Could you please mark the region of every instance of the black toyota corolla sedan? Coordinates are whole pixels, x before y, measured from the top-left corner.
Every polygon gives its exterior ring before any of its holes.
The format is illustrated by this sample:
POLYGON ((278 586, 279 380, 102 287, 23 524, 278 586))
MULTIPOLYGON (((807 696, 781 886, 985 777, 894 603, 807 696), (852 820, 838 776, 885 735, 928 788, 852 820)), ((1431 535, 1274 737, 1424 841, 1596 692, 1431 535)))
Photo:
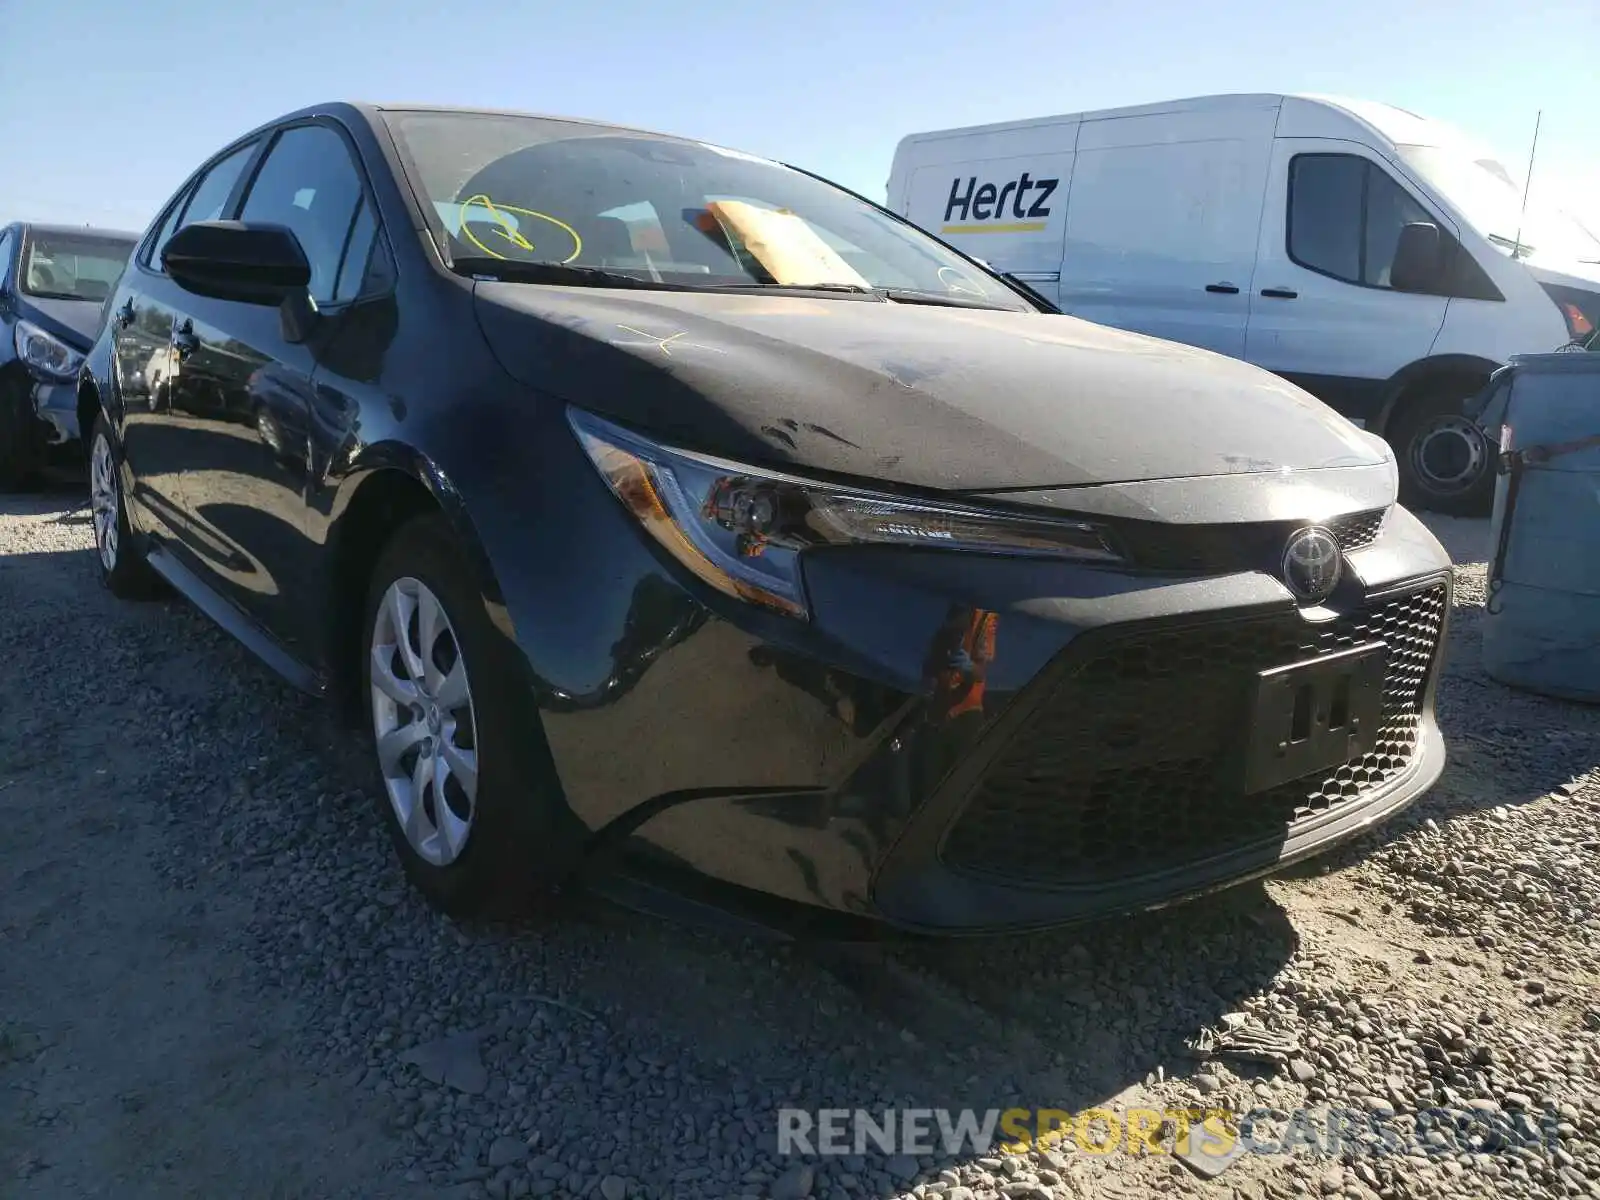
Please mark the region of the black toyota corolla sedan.
POLYGON ((76 382, 85 354, 95 337, 106 300, 124 268, 137 237, 120 231, 19 222, 0 227, 0 491, 26 484, 46 461, 71 455, 77 462, 76 382))
POLYGON ((878 207, 803 171, 703 142, 586 122, 493 112, 334 104, 303 110, 245 135, 196 170, 142 238, 82 377, 79 404, 91 445, 93 524, 106 583, 129 597, 164 579, 296 685, 331 695, 370 736, 380 808, 411 879, 442 910, 468 915, 610 871, 780 921, 875 921, 920 933, 1019 930, 1168 902, 1266 872, 1352 836, 1419 796, 1444 764, 1432 704, 1450 595, 1448 557, 1396 498, 1391 452, 1289 383, 1235 360, 1081 322, 878 207))

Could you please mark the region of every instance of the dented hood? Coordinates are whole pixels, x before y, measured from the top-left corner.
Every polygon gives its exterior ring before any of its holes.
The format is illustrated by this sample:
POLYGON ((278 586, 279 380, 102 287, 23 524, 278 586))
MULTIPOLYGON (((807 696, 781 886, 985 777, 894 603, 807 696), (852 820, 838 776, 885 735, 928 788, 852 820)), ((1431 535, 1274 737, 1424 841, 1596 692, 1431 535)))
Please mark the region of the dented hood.
POLYGON ((493 350, 511 375, 527 385, 684 447, 748 462, 882 481, 919 489, 985 491, 1373 465, 1388 457, 1366 436, 1305 392, 1267 372, 1218 355, 1061 316, 947 308, 829 298, 591 289, 483 282, 475 290, 480 323, 493 350))

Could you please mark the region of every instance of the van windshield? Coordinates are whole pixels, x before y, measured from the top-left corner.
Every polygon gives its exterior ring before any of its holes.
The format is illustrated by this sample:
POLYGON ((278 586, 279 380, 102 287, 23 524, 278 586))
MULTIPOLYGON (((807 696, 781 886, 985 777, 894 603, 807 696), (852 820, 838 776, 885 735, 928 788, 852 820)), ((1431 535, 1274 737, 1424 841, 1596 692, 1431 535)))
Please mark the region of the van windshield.
POLYGON ((1011 288, 919 232, 832 185, 780 164, 702 143, 545 118, 479 113, 398 111, 385 113, 418 191, 429 201, 446 236, 451 259, 569 268, 675 287, 817 287, 841 291, 895 291, 1022 311, 1032 310, 1011 288))
POLYGON ((1542 202, 1536 189, 1530 195, 1525 216, 1523 212, 1523 194, 1506 168, 1494 158, 1478 157, 1454 147, 1403 145, 1396 147, 1404 162, 1450 201, 1475 230, 1509 253, 1588 263, 1600 262, 1600 241, 1570 216, 1550 204, 1542 202))

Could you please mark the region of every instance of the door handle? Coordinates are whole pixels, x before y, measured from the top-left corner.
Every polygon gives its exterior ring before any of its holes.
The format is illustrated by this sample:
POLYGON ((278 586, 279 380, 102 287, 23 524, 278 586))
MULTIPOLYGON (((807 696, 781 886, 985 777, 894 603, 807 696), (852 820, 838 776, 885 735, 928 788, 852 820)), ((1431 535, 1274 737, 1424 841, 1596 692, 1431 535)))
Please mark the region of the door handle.
POLYGON ((1295 299, 1298 295, 1297 291, 1286 288, 1263 288, 1260 293, 1263 297, 1282 299, 1295 299))
POLYGON ((1207 284, 1204 290, 1209 293, 1220 294, 1238 294, 1240 290, 1238 286, 1226 282, 1207 284))

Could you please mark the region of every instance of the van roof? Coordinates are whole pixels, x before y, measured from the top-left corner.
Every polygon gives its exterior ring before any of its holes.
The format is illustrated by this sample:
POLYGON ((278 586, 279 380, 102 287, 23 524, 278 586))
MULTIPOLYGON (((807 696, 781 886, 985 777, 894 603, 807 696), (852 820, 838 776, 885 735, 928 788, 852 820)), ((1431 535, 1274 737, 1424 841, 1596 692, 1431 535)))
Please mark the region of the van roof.
POLYGON ((1397 144, 1441 144, 1465 139, 1461 134, 1442 123, 1398 107, 1380 102, 1322 94, 1296 93, 1234 93, 1180 98, 1132 106, 1033 117, 1017 120, 913 133, 902 139, 901 145, 922 140, 1071 122, 1174 113, 1218 112, 1280 108, 1286 100, 1335 110, 1365 126, 1382 138, 1397 144))

